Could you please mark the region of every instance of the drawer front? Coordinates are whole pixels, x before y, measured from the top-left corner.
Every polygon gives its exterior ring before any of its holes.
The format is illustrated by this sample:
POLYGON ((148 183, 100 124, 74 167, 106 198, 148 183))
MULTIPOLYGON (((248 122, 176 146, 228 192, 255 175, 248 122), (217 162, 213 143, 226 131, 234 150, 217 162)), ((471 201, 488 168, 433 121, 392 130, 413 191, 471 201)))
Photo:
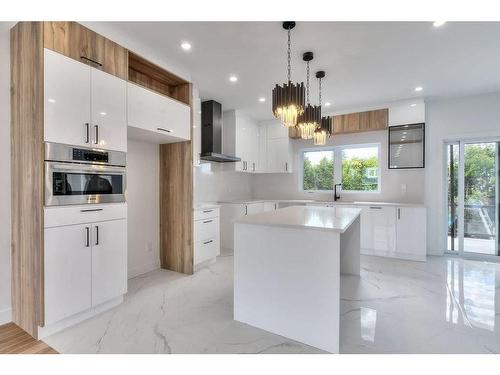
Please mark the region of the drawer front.
POLYGON ((210 239, 219 238, 219 218, 214 218, 212 219, 208 219, 196 221, 194 223, 194 242, 204 241, 210 239))
POLYGON ((118 203, 116 204, 96 204, 68 206, 48 207, 44 208, 44 227, 46 228, 78 224, 121 219, 127 218, 127 203, 118 203))
POLYGON ((220 216, 219 212, 219 208, 209 208, 205 209, 198 209, 194 211, 194 220, 200 220, 212 218, 216 218, 220 216))
POLYGON ((220 254, 219 238, 213 238, 215 239, 210 239, 203 241, 195 242, 194 247, 194 263, 195 265, 205 261, 216 257, 216 256, 220 254))

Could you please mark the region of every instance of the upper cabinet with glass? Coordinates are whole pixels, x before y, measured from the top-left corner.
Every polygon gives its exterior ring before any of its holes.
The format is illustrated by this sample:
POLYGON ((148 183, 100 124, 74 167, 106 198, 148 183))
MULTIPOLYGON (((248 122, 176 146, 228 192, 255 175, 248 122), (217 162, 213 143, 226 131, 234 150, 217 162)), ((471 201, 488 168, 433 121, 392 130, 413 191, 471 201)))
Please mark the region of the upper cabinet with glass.
POLYGON ((389 127, 389 169, 425 168, 425 123, 417 123, 419 124, 414 124, 395 126, 389 127))

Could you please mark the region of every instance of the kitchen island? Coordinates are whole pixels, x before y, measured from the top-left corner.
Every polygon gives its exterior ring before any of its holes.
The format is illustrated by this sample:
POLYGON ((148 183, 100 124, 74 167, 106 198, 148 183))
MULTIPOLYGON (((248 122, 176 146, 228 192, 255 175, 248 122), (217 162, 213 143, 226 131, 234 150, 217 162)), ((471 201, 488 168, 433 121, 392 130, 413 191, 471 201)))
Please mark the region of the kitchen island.
POLYGON ((340 273, 359 275, 360 269, 360 217, 361 209, 344 207, 327 208, 322 207, 293 206, 285 208, 241 217, 235 221, 234 250, 234 319, 288 338, 334 353, 339 352, 339 331, 340 273))

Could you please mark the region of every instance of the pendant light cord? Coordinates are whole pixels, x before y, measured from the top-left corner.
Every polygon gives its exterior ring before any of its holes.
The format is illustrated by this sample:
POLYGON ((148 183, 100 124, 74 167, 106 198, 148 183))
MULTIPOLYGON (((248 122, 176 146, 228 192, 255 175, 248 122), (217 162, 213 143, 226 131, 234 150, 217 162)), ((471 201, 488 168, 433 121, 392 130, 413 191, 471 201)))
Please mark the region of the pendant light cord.
POLYGON ((321 108, 322 98, 322 78, 319 78, 319 105, 321 108))
POLYGON ((291 79, 291 30, 292 29, 288 28, 288 44, 287 59, 288 64, 287 66, 287 70, 288 80, 290 83, 291 79))
POLYGON ((307 61, 306 76, 306 98, 308 106, 310 104, 309 95, 310 77, 310 70, 309 61, 307 61))

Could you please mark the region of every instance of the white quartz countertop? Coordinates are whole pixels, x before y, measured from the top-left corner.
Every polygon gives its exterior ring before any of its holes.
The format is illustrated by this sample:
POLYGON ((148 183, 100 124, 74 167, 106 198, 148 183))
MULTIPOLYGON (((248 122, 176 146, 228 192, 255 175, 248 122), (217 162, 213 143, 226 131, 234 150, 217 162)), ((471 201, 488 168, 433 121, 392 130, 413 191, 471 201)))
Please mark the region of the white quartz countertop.
POLYGON ((271 226, 288 227, 298 229, 310 229, 330 231, 335 231, 344 233, 360 214, 361 208, 343 207, 336 207, 332 208, 308 206, 292 206, 285 208, 256 214, 243 216, 235 220, 235 223, 251 224, 256 225, 271 226))
POLYGON ((330 201, 298 199, 235 199, 233 200, 227 200, 219 201, 219 204, 247 204, 267 202, 285 203, 308 204, 324 204, 355 206, 388 206, 411 207, 425 207, 424 204, 416 203, 385 202, 369 201, 330 201))

